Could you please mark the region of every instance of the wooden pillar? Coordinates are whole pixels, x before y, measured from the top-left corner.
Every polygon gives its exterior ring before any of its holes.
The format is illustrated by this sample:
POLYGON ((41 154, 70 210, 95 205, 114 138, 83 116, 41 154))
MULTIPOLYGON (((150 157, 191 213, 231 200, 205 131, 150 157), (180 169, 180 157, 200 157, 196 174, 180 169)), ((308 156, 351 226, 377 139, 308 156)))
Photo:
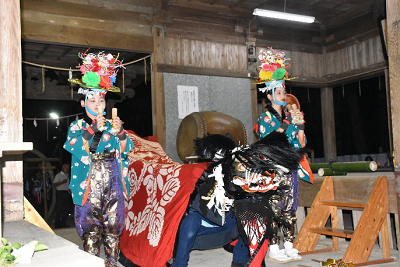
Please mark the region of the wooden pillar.
MULTIPOLYGON (((390 151, 390 155, 394 154, 393 153, 393 132, 392 123, 391 104, 390 89, 389 74, 389 70, 387 69, 384 70, 385 75, 385 79, 386 97, 387 108, 388 118, 389 138, 390 151)), ((385 23, 386 25, 386 21, 385 19, 385 23)))
MULTIPOLYGON (((0 105, 0 143, 18 143, 23 141, 22 114, 22 86, 21 57, 21 35, 20 12, 20 0, 7 0, 5 1, 0 1, 0 57, 2 61, 0 65, 0 86, 1 90, 0 105)), ((5 221, 23 220, 23 173, 22 154, 12 159, 4 162, 3 168, 0 169, 2 172, 2 205, 5 221)))
POLYGON ((393 135, 394 167, 395 173, 398 214, 400 214, 400 131, 399 133, 400 125, 400 38, 400 0, 391 0, 386 2, 387 19, 386 20, 386 45, 388 54, 389 68, 390 97, 391 107, 391 112, 393 135))
MULTIPOLYGON (((253 58, 257 58, 258 54, 257 53, 256 45, 255 47, 256 38, 248 38, 247 41, 247 56, 248 66, 247 70, 249 71, 250 76, 250 72, 255 70, 257 65, 257 62, 253 62, 249 59, 253 58)), ((251 93, 252 115, 252 124, 254 125, 257 121, 259 116, 257 95, 258 93, 256 84, 251 84, 251 89, 250 87, 251 93)), ((255 133, 256 132, 252 131, 253 134, 249 135, 249 139, 248 142, 251 143, 255 142, 258 138, 255 133)))
MULTIPOLYGON (((252 118, 253 126, 256 122, 257 123, 258 118, 260 115, 258 110, 257 89, 257 85, 253 84, 251 86, 251 94, 252 112, 252 118)), ((249 135, 249 139, 248 142, 251 143, 256 142, 258 139, 258 137, 252 129, 252 133, 254 134, 249 135), (254 140, 250 140, 250 135, 251 137, 254 140)))
POLYGON ((333 91, 333 87, 326 87, 321 89, 321 106, 323 134, 324 154, 325 162, 329 162, 331 160, 336 160, 337 155, 336 146, 335 125, 334 112, 333 91))
POLYGON ((158 141, 165 150, 166 146, 166 132, 165 109, 165 96, 163 78, 163 73, 158 71, 157 64, 164 64, 164 28, 160 26, 153 26, 152 30, 153 34, 154 52, 151 58, 153 71, 152 72, 152 103, 153 125, 153 134, 158 136, 158 141))

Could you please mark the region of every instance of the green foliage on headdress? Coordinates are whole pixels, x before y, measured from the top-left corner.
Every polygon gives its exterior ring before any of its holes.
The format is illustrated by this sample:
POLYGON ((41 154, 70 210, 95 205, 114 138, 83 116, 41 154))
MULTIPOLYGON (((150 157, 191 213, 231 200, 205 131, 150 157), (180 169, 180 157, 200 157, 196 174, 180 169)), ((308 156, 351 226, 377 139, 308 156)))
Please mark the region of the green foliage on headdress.
POLYGON ((86 84, 88 86, 95 87, 99 85, 100 81, 100 77, 97 73, 89 71, 85 73, 82 78, 82 82, 86 84))
POLYGON ((278 68, 274 73, 273 71, 272 78, 272 79, 276 80, 280 80, 283 79, 286 73, 286 70, 282 68, 278 68))

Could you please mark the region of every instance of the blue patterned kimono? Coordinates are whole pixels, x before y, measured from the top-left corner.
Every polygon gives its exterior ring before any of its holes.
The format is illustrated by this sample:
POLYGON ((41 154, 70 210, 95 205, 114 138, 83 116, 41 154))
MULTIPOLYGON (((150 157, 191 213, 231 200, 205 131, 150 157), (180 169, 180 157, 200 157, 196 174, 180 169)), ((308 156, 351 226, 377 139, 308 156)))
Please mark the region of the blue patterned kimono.
MULTIPOLYGON (((82 119, 77 121, 72 122, 69 128, 66 141, 63 147, 72 154, 71 173, 71 179, 69 189, 71 190, 74 203, 81 206, 84 205, 87 198, 90 178, 90 172, 92 168, 92 163, 91 156, 89 152, 89 148, 93 140, 93 136, 84 146, 82 135, 83 131, 87 128, 87 122, 82 119)), ((115 152, 120 169, 119 175, 121 179, 121 188, 125 198, 127 199, 129 195, 128 165, 129 165, 127 154, 134 146, 133 141, 127 137, 126 147, 121 147, 118 137, 117 137, 111 133, 112 127, 111 122, 107 120, 105 126, 106 127, 100 140, 95 153, 101 153, 106 152, 110 153, 115 152)))

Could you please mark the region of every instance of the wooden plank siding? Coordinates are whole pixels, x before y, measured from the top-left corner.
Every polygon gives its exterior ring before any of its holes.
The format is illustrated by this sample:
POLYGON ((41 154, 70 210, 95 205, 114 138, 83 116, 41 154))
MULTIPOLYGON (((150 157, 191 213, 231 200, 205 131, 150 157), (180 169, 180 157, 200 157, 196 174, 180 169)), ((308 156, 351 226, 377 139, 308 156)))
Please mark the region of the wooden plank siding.
POLYGON ((331 74, 339 74, 348 72, 353 70, 367 68, 372 65, 379 63, 385 62, 385 60, 380 38, 381 37, 377 36, 362 42, 340 49, 336 51, 327 53, 327 62, 330 62, 327 65, 327 71, 324 75, 331 74))
POLYGON ((247 69, 247 50, 245 45, 218 43, 205 41, 186 39, 166 37, 165 40, 165 44, 167 52, 165 56, 165 64, 184 66, 188 66, 204 68, 211 68, 228 70, 243 71, 247 69))
MULTIPOLYGON (((289 69, 289 75, 298 79, 288 83, 301 84, 302 82, 315 83, 313 87, 322 87, 327 84, 331 80, 346 78, 346 73, 352 76, 357 75, 362 75, 371 71, 371 66, 375 66, 373 72, 383 71, 387 66, 379 35, 375 37, 339 50, 322 54, 303 52, 292 50, 285 50, 284 48, 274 47, 275 50, 283 50, 290 59, 291 66, 289 69)), ((218 69, 236 71, 242 71, 247 70, 247 49, 245 45, 220 43, 180 38, 170 37, 166 36, 165 41, 166 52, 165 59, 165 64, 181 66, 189 66, 210 69, 218 69)), ((259 50, 266 47, 256 47, 255 54, 257 57, 259 50)))

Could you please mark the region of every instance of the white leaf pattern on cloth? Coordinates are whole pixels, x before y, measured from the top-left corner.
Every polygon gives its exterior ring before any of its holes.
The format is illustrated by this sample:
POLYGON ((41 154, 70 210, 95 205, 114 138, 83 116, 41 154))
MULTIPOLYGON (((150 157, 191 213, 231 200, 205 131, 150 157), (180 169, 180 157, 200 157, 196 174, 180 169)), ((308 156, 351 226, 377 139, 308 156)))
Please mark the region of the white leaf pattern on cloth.
MULTIPOLYGON (((126 218, 126 230, 128 230, 131 236, 135 235, 137 236, 148 228, 148 233, 147 237, 151 246, 156 247, 159 243, 164 224, 165 209, 164 208, 175 196, 180 187, 179 175, 181 169, 181 165, 177 166, 167 157, 161 159, 165 162, 171 163, 171 167, 165 168, 159 168, 159 161, 152 163, 145 162, 140 174, 133 171, 130 172, 130 185, 131 189, 129 198, 128 209, 134 205, 132 198, 139 190, 143 185, 146 189, 147 195, 146 206, 143 211, 135 214, 131 211, 128 212, 128 216, 126 218)), ((130 159, 137 157, 136 159, 142 159, 149 153, 139 149, 132 152, 130 159)))

